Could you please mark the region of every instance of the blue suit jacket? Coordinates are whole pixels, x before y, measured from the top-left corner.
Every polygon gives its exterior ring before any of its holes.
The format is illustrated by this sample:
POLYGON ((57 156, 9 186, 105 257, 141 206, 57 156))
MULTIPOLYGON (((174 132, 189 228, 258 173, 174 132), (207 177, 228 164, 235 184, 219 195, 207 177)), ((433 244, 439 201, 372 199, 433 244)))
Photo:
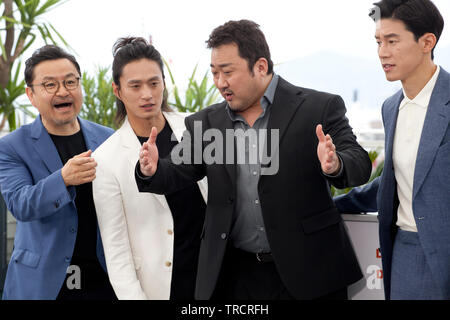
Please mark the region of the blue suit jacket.
MULTIPOLYGON (((78 218, 74 200, 76 196, 75 187, 66 187, 62 178, 61 171, 63 165, 54 144, 39 116, 32 124, 26 125, 0 139, 0 189, 9 209, 17 221, 14 248, 8 268, 4 288, 3 299, 55 299, 63 284, 74 249, 78 225, 78 218)), ((113 133, 112 129, 79 119, 80 124, 88 149, 94 150, 113 133)), ((97 255, 102 266, 106 269, 102 245, 99 232, 97 232, 97 255)))
MULTIPOLYGON (((418 151, 414 176, 413 189, 413 201, 412 206, 421 244, 435 280, 440 287, 445 298, 450 300, 450 126, 450 74, 441 68, 429 105, 424 124, 418 151)), ((363 188, 354 189, 347 195, 336 197, 335 202, 340 212, 374 212, 378 211, 380 243, 381 248, 385 291, 386 298, 390 299, 390 284, 393 244, 397 229, 396 225, 398 204, 397 189, 392 157, 393 145, 399 106, 404 97, 402 89, 384 102, 382 110, 385 133, 385 163, 382 176, 363 188)))

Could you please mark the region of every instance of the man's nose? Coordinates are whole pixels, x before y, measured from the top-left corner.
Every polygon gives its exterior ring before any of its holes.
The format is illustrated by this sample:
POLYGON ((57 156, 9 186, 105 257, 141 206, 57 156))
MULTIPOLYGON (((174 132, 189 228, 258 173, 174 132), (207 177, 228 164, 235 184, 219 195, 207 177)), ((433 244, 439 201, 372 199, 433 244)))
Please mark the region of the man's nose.
POLYGON ((59 82, 59 84, 58 88, 56 92, 56 95, 61 96, 67 96, 69 94, 69 90, 67 90, 64 84, 64 83, 59 82))
POLYGON ((228 83, 226 79, 221 75, 219 75, 216 82, 217 82, 217 85, 216 85, 218 89, 223 89, 228 87, 228 83))

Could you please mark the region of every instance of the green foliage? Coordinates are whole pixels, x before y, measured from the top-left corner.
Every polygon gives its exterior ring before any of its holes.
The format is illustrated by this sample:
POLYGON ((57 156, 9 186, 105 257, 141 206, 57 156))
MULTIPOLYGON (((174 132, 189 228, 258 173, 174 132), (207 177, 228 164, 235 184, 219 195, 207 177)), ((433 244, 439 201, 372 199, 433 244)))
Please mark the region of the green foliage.
MULTIPOLYGON (((368 182, 369 183, 377 177, 380 176, 383 170, 384 165, 384 161, 381 161, 377 166, 372 172, 368 182)), ((332 196, 336 196, 348 193, 349 191, 353 189, 353 188, 338 189, 332 186, 331 187, 331 192, 332 196)), ((373 165, 374 162, 377 158, 379 154, 378 150, 372 150, 368 152, 371 161, 373 165)))
POLYGON ((30 106, 18 104, 15 100, 19 98, 25 93, 25 82, 17 76, 20 69, 20 62, 13 74, 13 67, 15 62, 20 60, 25 51, 33 44, 36 39, 42 39, 46 44, 50 43, 57 44, 57 40, 60 41, 67 47, 67 43, 61 35, 53 26, 51 23, 40 21, 41 17, 46 13, 57 6, 62 4, 67 1, 55 0, 0 0, 0 12, 2 12, 0 19, 0 128, 0 132, 8 121, 10 131, 17 127, 16 109, 19 108, 28 114, 33 114, 26 108, 30 106))
POLYGON ((15 110, 18 106, 16 99, 25 94, 25 80, 19 80, 19 74, 21 63, 19 62, 13 77, 11 77, 5 87, 0 87, 0 102, 1 100, 0 109, 0 114, 3 114, 3 126, 4 122, 8 121, 9 127, 11 131, 16 130, 16 123, 15 110))
POLYGON ((116 129, 116 126, 114 122, 114 118, 116 113, 115 103, 116 99, 112 89, 112 78, 109 74, 110 67, 99 67, 95 76, 90 76, 86 73, 84 73, 81 81, 84 92, 84 103, 80 113, 80 117, 94 122, 100 124, 116 129))
POLYGON ((171 94, 175 100, 174 102, 169 101, 169 105, 176 108, 181 112, 189 112, 194 113, 208 106, 218 102, 220 95, 214 84, 208 86, 208 76, 209 72, 207 71, 199 84, 195 78, 194 80, 198 65, 196 65, 189 80, 187 89, 184 95, 184 102, 183 102, 171 71, 168 64, 164 59, 164 62, 169 73, 173 87, 171 94))

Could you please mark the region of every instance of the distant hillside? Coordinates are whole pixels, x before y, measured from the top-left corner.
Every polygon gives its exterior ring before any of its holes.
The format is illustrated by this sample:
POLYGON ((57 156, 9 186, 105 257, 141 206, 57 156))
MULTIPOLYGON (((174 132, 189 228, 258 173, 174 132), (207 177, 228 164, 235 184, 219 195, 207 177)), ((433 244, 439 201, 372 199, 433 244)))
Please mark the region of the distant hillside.
MULTIPOLYGON (((275 67, 275 71, 287 80, 296 85, 334 93, 342 96, 347 106, 349 106, 353 103, 355 96, 355 91, 357 91, 357 99, 360 105, 364 107, 379 109, 385 99, 400 89, 401 85, 399 81, 392 83, 387 81, 381 67, 379 60, 347 56, 330 52, 321 52, 299 59, 284 63, 275 67)), ((440 50, 438 46, 435 53, 436 56, 435 61, 450 72, 450 47, 446 47, 440 50)))

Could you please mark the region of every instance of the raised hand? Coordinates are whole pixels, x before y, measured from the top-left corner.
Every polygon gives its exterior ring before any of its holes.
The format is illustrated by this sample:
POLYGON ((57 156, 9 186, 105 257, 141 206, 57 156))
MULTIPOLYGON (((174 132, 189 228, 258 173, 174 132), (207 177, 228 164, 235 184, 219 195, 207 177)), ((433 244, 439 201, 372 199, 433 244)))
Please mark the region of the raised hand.
POLYGON ((62 176, 66 186, 77 186, 82 184, 91 182, 95 179, 96 169, 97 164, 91 156, 92 152, 93 151, 89 150, 85 152, 75 156, 67 161, 61 171, 62 176))
POLYGON ((328 175, 334 175, 338 173, 340 169, 340 161, 336 153, 336 149, 331 137, 328 133, 325 137, 322 127, 320 123, 316 128, 316 134, 319 141, 317 149, 317 153, 321 166, 323 172, 328 175))
POLYGON ((152 176, 156 173, 159 156, 157 145, 156 146, 157 130, 154 126, 151 131, 150 136, 147 142, 145 142, 141 148, 139 156, 140 169, 142 173, 146 176, 152 176))

